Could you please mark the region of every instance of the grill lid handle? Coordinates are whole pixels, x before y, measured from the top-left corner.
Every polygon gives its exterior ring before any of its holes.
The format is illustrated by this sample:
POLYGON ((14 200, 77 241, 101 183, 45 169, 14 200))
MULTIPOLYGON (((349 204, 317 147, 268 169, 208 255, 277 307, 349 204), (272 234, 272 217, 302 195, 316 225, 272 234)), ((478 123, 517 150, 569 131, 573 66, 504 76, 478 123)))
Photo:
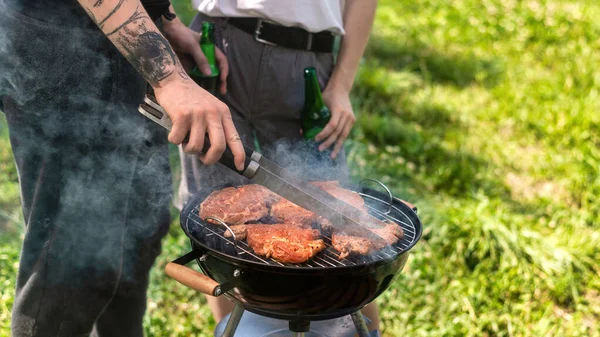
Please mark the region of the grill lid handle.
POLYGON ((222 294, 219 283, 207 276, 188 267, 170 261, 165 268, 165 273, 178 282, 190 288, 211 296, 218 296, 222 294))

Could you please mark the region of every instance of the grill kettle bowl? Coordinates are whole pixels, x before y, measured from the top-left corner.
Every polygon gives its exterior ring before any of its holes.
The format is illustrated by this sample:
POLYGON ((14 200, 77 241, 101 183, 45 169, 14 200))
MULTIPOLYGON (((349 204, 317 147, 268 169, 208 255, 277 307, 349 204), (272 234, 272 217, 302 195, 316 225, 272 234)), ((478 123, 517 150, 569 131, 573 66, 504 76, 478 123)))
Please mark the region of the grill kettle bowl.
MULTIPOLYGON (((376 259, 359 261, 353 264, 330 267, 318 267, 302 265, 286 265, 268 264, 248 259, 242 254, 238 255, 231 244, 225 244, 220 240, 215 241, 209 238, 215 235, 210 235, 190 221, 190 214, 215 189, 202 191, 190 199, 181 212, 181 226, 191 243, 191 252, 167 265, 164 272, 182 284, 212 296, 226 296, 243 306, 246 310, 261 315, 278 319, 315 321, 337 318, 356 312, 378 297, 381 293, 387 290, 395 278, 404 269, 411 250, 421 237, 422 225, 416 214, 416 210, 397 198, 393 199, 390 215, 397 219, 410 222, 414 232, 410 243, 395 247, 394 253, 376 259), (194 260, 195 260, 205 275, 185 266, 185 264, 194 260)), ((380 202, 372 200, 389 200, 387 194, 363 187, 345 187, 371 198, 365 198, 365 202, 374 205, 380 202)), ((389 210, 389 204, 385 201, 377 207, 385 211, 389 210)))

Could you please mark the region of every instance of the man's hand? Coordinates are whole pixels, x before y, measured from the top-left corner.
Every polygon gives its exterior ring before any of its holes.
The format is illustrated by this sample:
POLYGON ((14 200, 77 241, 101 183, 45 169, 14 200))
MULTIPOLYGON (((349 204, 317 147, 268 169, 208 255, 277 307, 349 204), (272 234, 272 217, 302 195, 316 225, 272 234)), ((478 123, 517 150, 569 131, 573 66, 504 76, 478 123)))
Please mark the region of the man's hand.
MULTIPOLYGON (((173 127, 169 135, 169 142, 180 145, 189 133, 189 140, 183 147, 186 153, 199 153, 203 148, 207 132, 212 146, 199 158, 207 165, 216 163, 222 155, 227 145, 231 149, 236 167, 241 171, 244 165, 245 153, 227 106, 190 79, 171 45, 154 24, 139 0, 102 0, 77 0, 93 21, 152 87, 159 104, 165 109, 173 123, 173 127)), ((188 48, 200 50, 198 44, 194 41, 196 48, 192 48, 191 32, 183 33, 183 44, 189 46, 188 48)))
POLYGON ((336 158, 351 130, 356 120, 350 101, 348 92, 344 90, 332 88, 327 86, 322 94, 324 102, 331 112, 331 118, 329 122, 326 126, 314 139, 318 142, 324 141, 319 147, 319 150, 322 151, 328 148, 335 143, 331 156, 334 160, 336 158))
POLYGON ((165 109, 172 121, 173 126, 168 138, 169 142, 177 145, 182 144, 184 152, 192 154, 199 154, 204 146, 206 132, 210 140, 210 147, 205 154, 200 155, 200 160, 206 165, 217 163, 227 146, 231 149, 237 169, 241 171, 244 166, 245 153, 228 108, 225 104, 203 89, 190 79, 186 80, 173 80, 154 90, 159 104, 165 109), (185 144, 181 143, 189 133, 189 141, 185 144))
MULTIPOLYGON (((201 34, 194 31, 187 27, 177 18, 172 21, 164 21, 164 32, 165 36, 177 54, 187 72, 191 70, 195 64, 201 72, 209 76, 211 72, 208 62, 199 45, 201 34)), ((224 54, 217 48, 215 48, 215 56, 220 72, 220 80, 221 84, 220 89, 221 94, 225 95, 227 86, 226 81, 228 73, 228 63, 224 54)))
POLYGON ((320 145, 320 150, 326 149, 335 142, 335 146, 331 157, 336 157, 356 120, 350 102, 349 97, 360 60, 367 44, 377 5, 377 0, 347 0, 344 11, 344 29, 346 33, 341 42, 338 58, 335 66, 326 88, 323 92, 323 98, 325 103, 331 111, 332 117, 330 121, 323 131, 315 137, 317 141, 326 140, 320 145))

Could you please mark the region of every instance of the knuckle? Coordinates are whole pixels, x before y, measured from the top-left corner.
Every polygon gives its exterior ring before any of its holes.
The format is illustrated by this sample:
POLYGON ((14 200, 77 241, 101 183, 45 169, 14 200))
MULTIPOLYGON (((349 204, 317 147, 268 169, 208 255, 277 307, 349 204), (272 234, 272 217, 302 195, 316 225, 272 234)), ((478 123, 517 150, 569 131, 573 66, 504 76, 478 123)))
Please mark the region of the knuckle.
POLYGON ((219 111, 223 114, 226 115, 230 115, 229 107, 224 103, 223 102, 219 102, 218 107, 219 111))
POLYGON ((210 106, 206 108, 205 111, 207 115, 212 116, 219 114, 219 110, 215 107, 214 106, 210 106))
POLYGON ((190 144, 188 144, 184 146, 184 151, 187 153, 192 153, 197 152, 197 150, 195 146, 190 144))
POLYGON ((218 144, 214 144, 214 147, 217 152, 221 152, 225 151, 226 147, 226 145, 224 143, 220 142, 216 143, 218 144))
POLYGON ((200 152, 200 150, 199 146, 195 145, 189 145, 187 146, 186 147, 186 152, 191 153, 195 153, 200 152))
POLYGON ((178 123, 183 121, 188 120, 194 115, 194 109, 186 109, 180 112, 180 113, 174 121, 173 119, 173 123, 178 123))

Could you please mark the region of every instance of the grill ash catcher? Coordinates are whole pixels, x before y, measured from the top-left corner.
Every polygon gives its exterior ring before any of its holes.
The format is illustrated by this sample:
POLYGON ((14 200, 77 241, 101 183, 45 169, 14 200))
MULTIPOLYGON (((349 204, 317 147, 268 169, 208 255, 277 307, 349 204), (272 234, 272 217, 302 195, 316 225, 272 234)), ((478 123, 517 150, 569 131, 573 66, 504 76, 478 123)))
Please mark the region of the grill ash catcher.
MULTIPOLYGON (((256 255, 244 240, 236 240, 235 234, 226 223, 216 218, 200 219, 200 204, 214 191, 232 186, 226 185, 202 190, 189 199, 180 214, 180 226, 190 241, 191 251, 166 265, 165 273, 180 283, 210 296, 225 296, 235 304, 234 310, 219 323, 215 330, 215 337, 281 337, 285 336, 308 337, 361 337, 380 336, 377 331, 368 331, 366 322, 361 310, 389 288, 396 276, 403 270, 412 249, 422 236, 422 224, 418 216, 416 207, 394 196, 387 187, 377 180, 365 179, 357 185, 339 185, 361 196, 371 216, 380 220, 391 220, 403 229, 404 236, 394 243, 367 255, 351 256, 340 259, 339 254, 331 245, 331 237, 322 232, 326 248, 305 263, 299 264, 283 264, 271 258, 256 255), (376 190, 366 186, 366 182, 378 183, 385 191, 376 190), (202 273, 187 266, 192 261, 196 262, 202 273)), ((267 188, 294 203, 298 198, 293 192, 311 194, 314 190, 306 189, 293 177, 267 160, 263 162, 259 155, 247 152, 246 170, 250 167, 249 162, 258 160, 258 167, 249 169, 259 172, 261 163, 267 163, 267 169, 271 170, 300 187, 297 191, 291 186, 281 194, 276 188, 267 188)), ((147 97, 144 104, 139 109, 142 114, 170 130, 170 122, 164 112, 152 98, 147 97)), ((335 208, 330 212, 341 210, 338 218, 325 213, 332 204, 320 205, 322 195, 315 191, 317 200, 299 200, 314 208, 304 207, 322 216, 329 218, 331 222, 347 220, 345 208, 335 208)), ((361 227, 363 232, 371 232, 361 227)))

